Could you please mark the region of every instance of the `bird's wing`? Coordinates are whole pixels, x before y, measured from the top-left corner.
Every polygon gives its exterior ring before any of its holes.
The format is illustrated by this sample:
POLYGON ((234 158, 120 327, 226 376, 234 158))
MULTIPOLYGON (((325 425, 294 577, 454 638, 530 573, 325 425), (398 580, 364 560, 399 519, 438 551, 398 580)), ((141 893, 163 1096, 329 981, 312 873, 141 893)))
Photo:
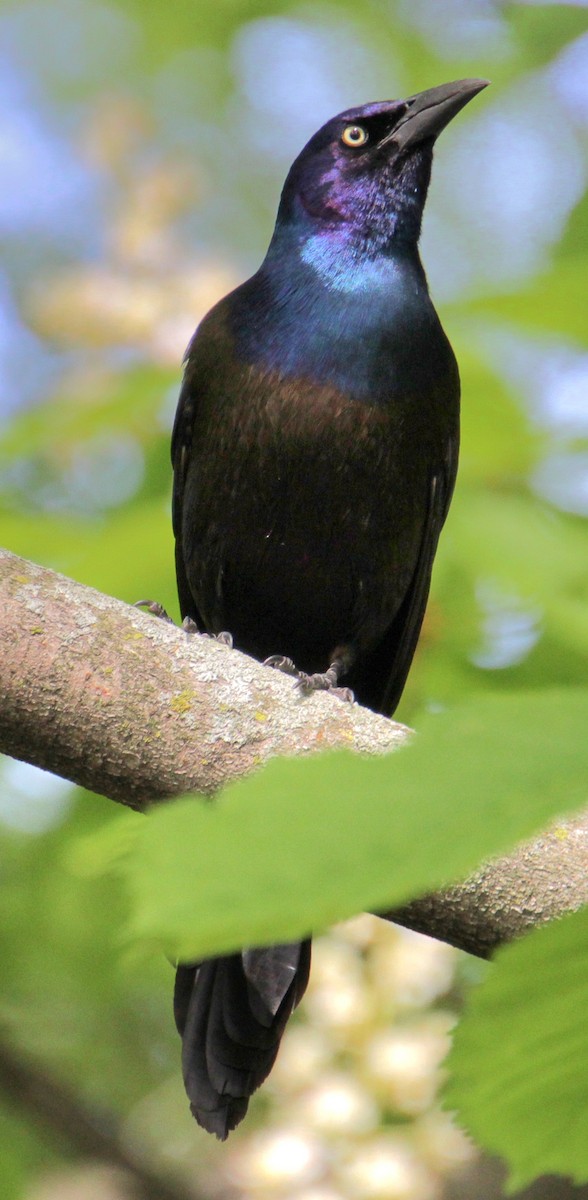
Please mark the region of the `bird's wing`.
POLYGON ((184 559, 184 499, 188 472, 194 467, 194 438, 198 436, 197 427, 210 423, 218 401, 220 380, 225 382, 225 395, 238 385, 229 377, 233 354, 232 340, 228 327, 228 316, 234 296, 246 287, 242 285, 211 309, 198 326, 184 357, 185 368, 171 440, 171 455, 174 474, 172 500, 172 521, 176 544, 176 571, 181 612, 183 617, 190 616, 203 631, 207 627, 197 608, 188 581, 184 559))
POLYGON ((360 662, 355 670, 350 673, 348 681, 361 703, 390 716, 398 705, 414 655, 426 607, 434 558, 440 534, 449 508, 457 471, 458 441, 456 437, 447 442, 445 459, 439 468, 430 477, 428 507, 415 569, 403 601, 392 623, 376 648, 360 662))
POLYGON ((197 393, 192 375, 186 371, 182 385, 172 433, 171 454, 173 469, 172 516, 173 531, 175 536, 175 556, 178 593, 182 618, 189 616, 194 620, 200 629, 204 628, 201 616, 196 607, 187 579, 184 562, 182 537, 183 501, 187 469, 192 445, 194 420, 197 404, 197 393))

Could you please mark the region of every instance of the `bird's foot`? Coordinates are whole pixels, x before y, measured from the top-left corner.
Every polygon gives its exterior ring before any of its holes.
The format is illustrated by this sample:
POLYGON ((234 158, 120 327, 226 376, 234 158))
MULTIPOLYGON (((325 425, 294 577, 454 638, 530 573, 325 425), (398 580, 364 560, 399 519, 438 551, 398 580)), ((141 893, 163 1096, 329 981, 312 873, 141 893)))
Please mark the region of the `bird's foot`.
POLYGON ((183 618, 181 627, 184 632, 189 635, 198 634, 201 632, 196 622, 189 615, 183 618))
MULTIPOLYGON (((225 631, 215 634, 206 633, 200 630, 197 623, 189 615, 183 618, 181 627, 184 632, 189 635, 199 634, 202 636, 210 637, 231 648, 233 647, 233 637, 229 632, 225 631)), ((151 600, 142 600, 134 603, 133 607, 145 608, 159 619, 162 619, 169 623, 174 623, 172 619, 164 608, 159 602, 151 600)))
POLYGON ((204 635, 215 640, 231 649, 233 648, 233 637, 231 633, 227 631, 222 631, 217 634, 213 634, 205 633, 204 635))
POLYGON ((214 634, 200 630, 196 622, 189 616, 185 616, 182 622, 182 628, 184 632, 190 636, 195 634, 215 640, 231 649, 233 648, 233 638, 230 632, 224 631, 214 634))
POLYGON ((280 671, 297 679, 300 677, 301 673, 290 658, 282 655, 275 654, 270 656, 264 660, 262 665, 267 666, 280 671))
POLYGON ((173 621, 165 609, 159 602, 152 600, 141 600, 133 603, 133 607, 141 608, 145 608, 158 618, 162 619, 169 623, 173 623, 173 621))
POLYGON ((351 689, 337 686, 342 667, 338 663, 333 663, 325 673, 308 674, 298 669, 290 657, 279 655, 273 655, 264 660, 263 665, 277 669, 295 678, 295 688, 306 695, 319 690, 327 691, 341 700, 348 702, 354 702, 354 694, 351 689))
POLYGON ((354 703, 354 693, 350 688, 338 686, 338 671, 331 666, 326 672, 322 673, 307 674, 299 671, 295 688, 306 695, 310 694, 315 691, 325 691, 345 702, 354 703))

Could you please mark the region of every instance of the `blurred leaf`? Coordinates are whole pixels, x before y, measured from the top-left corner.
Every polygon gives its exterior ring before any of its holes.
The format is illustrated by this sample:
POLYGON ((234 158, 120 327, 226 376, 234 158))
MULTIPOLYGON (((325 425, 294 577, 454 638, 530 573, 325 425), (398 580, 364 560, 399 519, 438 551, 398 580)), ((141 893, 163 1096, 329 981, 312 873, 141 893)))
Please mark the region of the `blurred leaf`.
POLYGON ((174 544, 171 526, 170 499, 166 497, 131 508, 123 508, 114 514, 101 530, 89 554, 80 546, 79 566, 76 570, 76 578, 130 603, 145 597, 158 599, 173 616, 178 607, 176 591, 174 561, 174 544))
POLYGON ((462 385, 461 426, 461 448, 458 486, 462 488, 469 483, 512 475, 519 477, 527 473, 534 464, 541 440, 535 432, 530 430, 524 413, 497 373, 490 370, 471 349, 471 327, 469 323, 453 340, 460 368, 462 385))
POLYGON ((574 209, 568 221, 562 237, 556 249, 557 259, 557 268, 568 257, 573 261, 577 256, 588 244, 588 194, 585 192, 574 209))
POLYGON ((107 822, 98 832, 94 831, 87 837, 83 837, 76 841, 68 854, 67 863, 73 873, 81 878, 95 878, 111 872, 122 864, 127 856, 134 854, 139 831, 138 812, 126 811, 117 815, 117 819, 107 822))
MULTIPOLYGON (((13 1036, 16 1044, 81 1089, 83 1096, 122 1111, 174 1068, 175 1039, 169 1016, 170 966, 159 955, 142 964, 140 973, 121 962, 120 937, 126 906, 121 883, 110 874, 98 876, 69 869, 74 845, 98 835, 112 820, 110 803, 86 793, 74 805, 69 818, 42 835, 8 833, 0 824, 0 855, 2 863, 2 918, 0 948, 3 963, 1 1005, 4 1036, 13 1036)), ((0 785, 4 793, 9 782, 1 778, 0 785)))
POLYGON ((40 1173, 59 1163, 59 1159, 56 1149, 51 1148, 50 1139, 46 1132, 40 1136, 40 1131, 33 1121, 27 1121, 23 1112, 12 1104, 7 1104, 0 1095, 0 1144, 2 1148, 2 1200, 20 1200, 26 1193, 27 1181, 33 1173, 40 1173))
MULTIPOLYGON (((483 297, 468 304, 467 313, 473 316, 497 317, 512 324, 514 331, 539 330, 565 334, 567 338, 575 338, 583 344, 588 340, 588 324, 585 305, 586 281, 588 270, 588 257, 577 246, 574 257, 565 258, 551 272, 533 280, 526 288, 483 297)), ((455 312, 466 311, 456 304, 455 312)))
POLYGON ((588 1006, 588 908, 543 928, 500 950, 484 982, 471 994, 457 1031, 448 1064, 453 1076, 446 1090, 446 1104, 457 1109, 460 1122, 485 1148, 506 1158, 511 1168, 510 1188, 515 1192, 540 1174, 560 1174, 573 1177, 578 1184, 588 1182, 588 1142, 586 1119, 588 1104, 588 1025, 585 1016, 588 1006))
POLYGON ((450 518, 455 557, 471 577, 492 580, 508 591, 515 591, 523 597, 547 603, 553 595, 570 589, 580 595, 585 594, 588 584, 585 567, 586 553, 586 527, 581 523, 570 522, 524 491, 460 489, 456 495, 450 518))
POLYGON ((302 760, 274 760, 258 775, 229 787, 216 803, 187 799, 158 808, 141 827, 127 871, 133 902, 131 935, 160 941, 174 956, 197 958, 247 945, 290 940, 360 911, 390 907, 466 873, 484 857, 504 850, 556 815, 586 802, 588 691, 562 692, 481 698, 426 721, 414 744, 387 757, 364 759, 343 752, 302 760))
POLYGON ((150 67, 156 67, 173 53, 181 52, 187 44, 218 45, 225 48, 237 25, 247 20, 270 16, 290 7, 289 0, 235 0, 222 4, 194 2, 187 0, 175 5, 172 13, 160 4, 144 4, 142 0, 117 0, 117 6, 134 16, 140 24, 150 67))
POLYGON ((553 4, 529 5, 518 3, 508 3, 505 7, 509 19, 509 23, 523 48, 526 62, 534 66, 541 66, 551 60, 570 41, 586 32, 586 15, 582 5, 559 3, 555 9, 553 4))
POLYGON ((169 387, 179 382, 179 369, 174 373, 149 366, 115 374, 104 371, 99 380, 78 378, 78 393, 74 396, 72 380, 65 391, 47 399, 45 403, 16 414, 2 432, 0 448, 2 458, 6 460, 40 451, 61 451, 68 443, 87 439, 109 428, 129 432, 145 442, 163 433, 157 417, 169 387))

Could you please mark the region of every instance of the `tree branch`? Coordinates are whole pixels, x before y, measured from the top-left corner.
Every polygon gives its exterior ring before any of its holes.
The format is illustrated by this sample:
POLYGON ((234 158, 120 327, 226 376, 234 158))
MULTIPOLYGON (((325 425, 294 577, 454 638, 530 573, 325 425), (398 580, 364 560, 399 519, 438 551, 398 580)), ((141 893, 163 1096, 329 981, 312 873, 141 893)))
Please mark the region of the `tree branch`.
POLYGON ((373 753, 392 749, 410 736, 407 729, 358 707, 335 702, 323 692, 306 698, 295 692, 292 679, 208 638, 186 635, 180 628, 4 551, 0 553, 0 751, 51 771, 104 796, 140 810, 164 798, 194 790, 209 795, 227 783, 258 768, 271 757, 345 747, 373 753))
MULTIPOLYGON (((138 810, 164 798, 191 791, 209 794, 279 754, 302 754, 343 747, 366 753, 390 752, 411 736, 408 729, 362 708, 337 702, 321 693, 304 698, 295 692, 291 680, 208 638, 188 636, 175 627, 4 551, 0 555, 0 750, 57 774, 138 810)), ((568 821, 504 859, 486 865, 470 880, 386 915, 391 919, 482 956, 531 927, 588 903, 588 815, 568 821)))

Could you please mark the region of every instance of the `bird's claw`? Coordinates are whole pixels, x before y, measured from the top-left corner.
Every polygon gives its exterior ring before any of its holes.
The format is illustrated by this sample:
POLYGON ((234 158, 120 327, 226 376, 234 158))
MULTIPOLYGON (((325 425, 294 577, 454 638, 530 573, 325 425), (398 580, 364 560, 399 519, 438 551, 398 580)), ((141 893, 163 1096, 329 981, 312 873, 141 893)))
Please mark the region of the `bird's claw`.
MULTIPOLYGON (((228 632, 224 631, 217 634, 212 634, 204 633, 200 630, 195 620, 189 616, 184 616, 181 627, 187 635, 199 634, 210 637, 231 648, 233 647, 233 636, 228 632)), ((158 618, 162 619, 169 623, 174 623, 172 619, 164 608, 159 602, 151 600, 141 600, 134 603, 133 607, 144 608, 158 618)))
POLYGON ((295 678, 295 689, 305 695, 321 690, 326 691, 345 702, 354 702, 354 694, 351 689, 338 686, 338 672, 335 666, 330 667, 325 673, 308 674, 298 669, 290 658, 282 655, 273 655, 263 661, 263 665, 279 670, 295 678))
POLYGON ((315 691, 322 690, 329 691, 337 685, 337 675, 335 671, 330 668, 326 672, 322 673, 307 674, 303 672, 299 672, 299 676, 295 687, 299 690, 306 694, 315 691))
POLYGON ((350 688, 338 686, 338 672, 333 668, 329 668, 326 672, 309 675, 303 672, 299 672, 299 676, 294 687, 306 695, 316 691, 327 691, 332 695, 345 702, 353 703, 355 698, 353 692, 350 688))
POLYGON ((212 634, 206 635, 211 637, 215 640, 231 649, 233 648, 233 637, 231 633, 227 631, 222 631, 217 634, 212 634))
POLYGON ((230 632, 224 631, 215 634, 200 630, 196 622, 191 617, 187 616, 183 620, 182 625, 182 629, 189 635, 197 634, 215 640, 231 649, 233 648, 233 638, 230 632))
POLYGON ((164 620, 169 623, 173 623, 173 621, 163 606, 157 601, 147 599, 134 602, 133 607, 144 608, 158 618, 164 620))
POLYGON ((200 631, 196 622, 189 616, 185 616, 182 621, 181 627, 184 632, 189 635, 200 633, 200 631))
POLYGON ((270 656, 263 661, 263 665, 279 670, 288 675, 293 676, 298 680, 301 673, 290 658, 278 654, 270 656))

